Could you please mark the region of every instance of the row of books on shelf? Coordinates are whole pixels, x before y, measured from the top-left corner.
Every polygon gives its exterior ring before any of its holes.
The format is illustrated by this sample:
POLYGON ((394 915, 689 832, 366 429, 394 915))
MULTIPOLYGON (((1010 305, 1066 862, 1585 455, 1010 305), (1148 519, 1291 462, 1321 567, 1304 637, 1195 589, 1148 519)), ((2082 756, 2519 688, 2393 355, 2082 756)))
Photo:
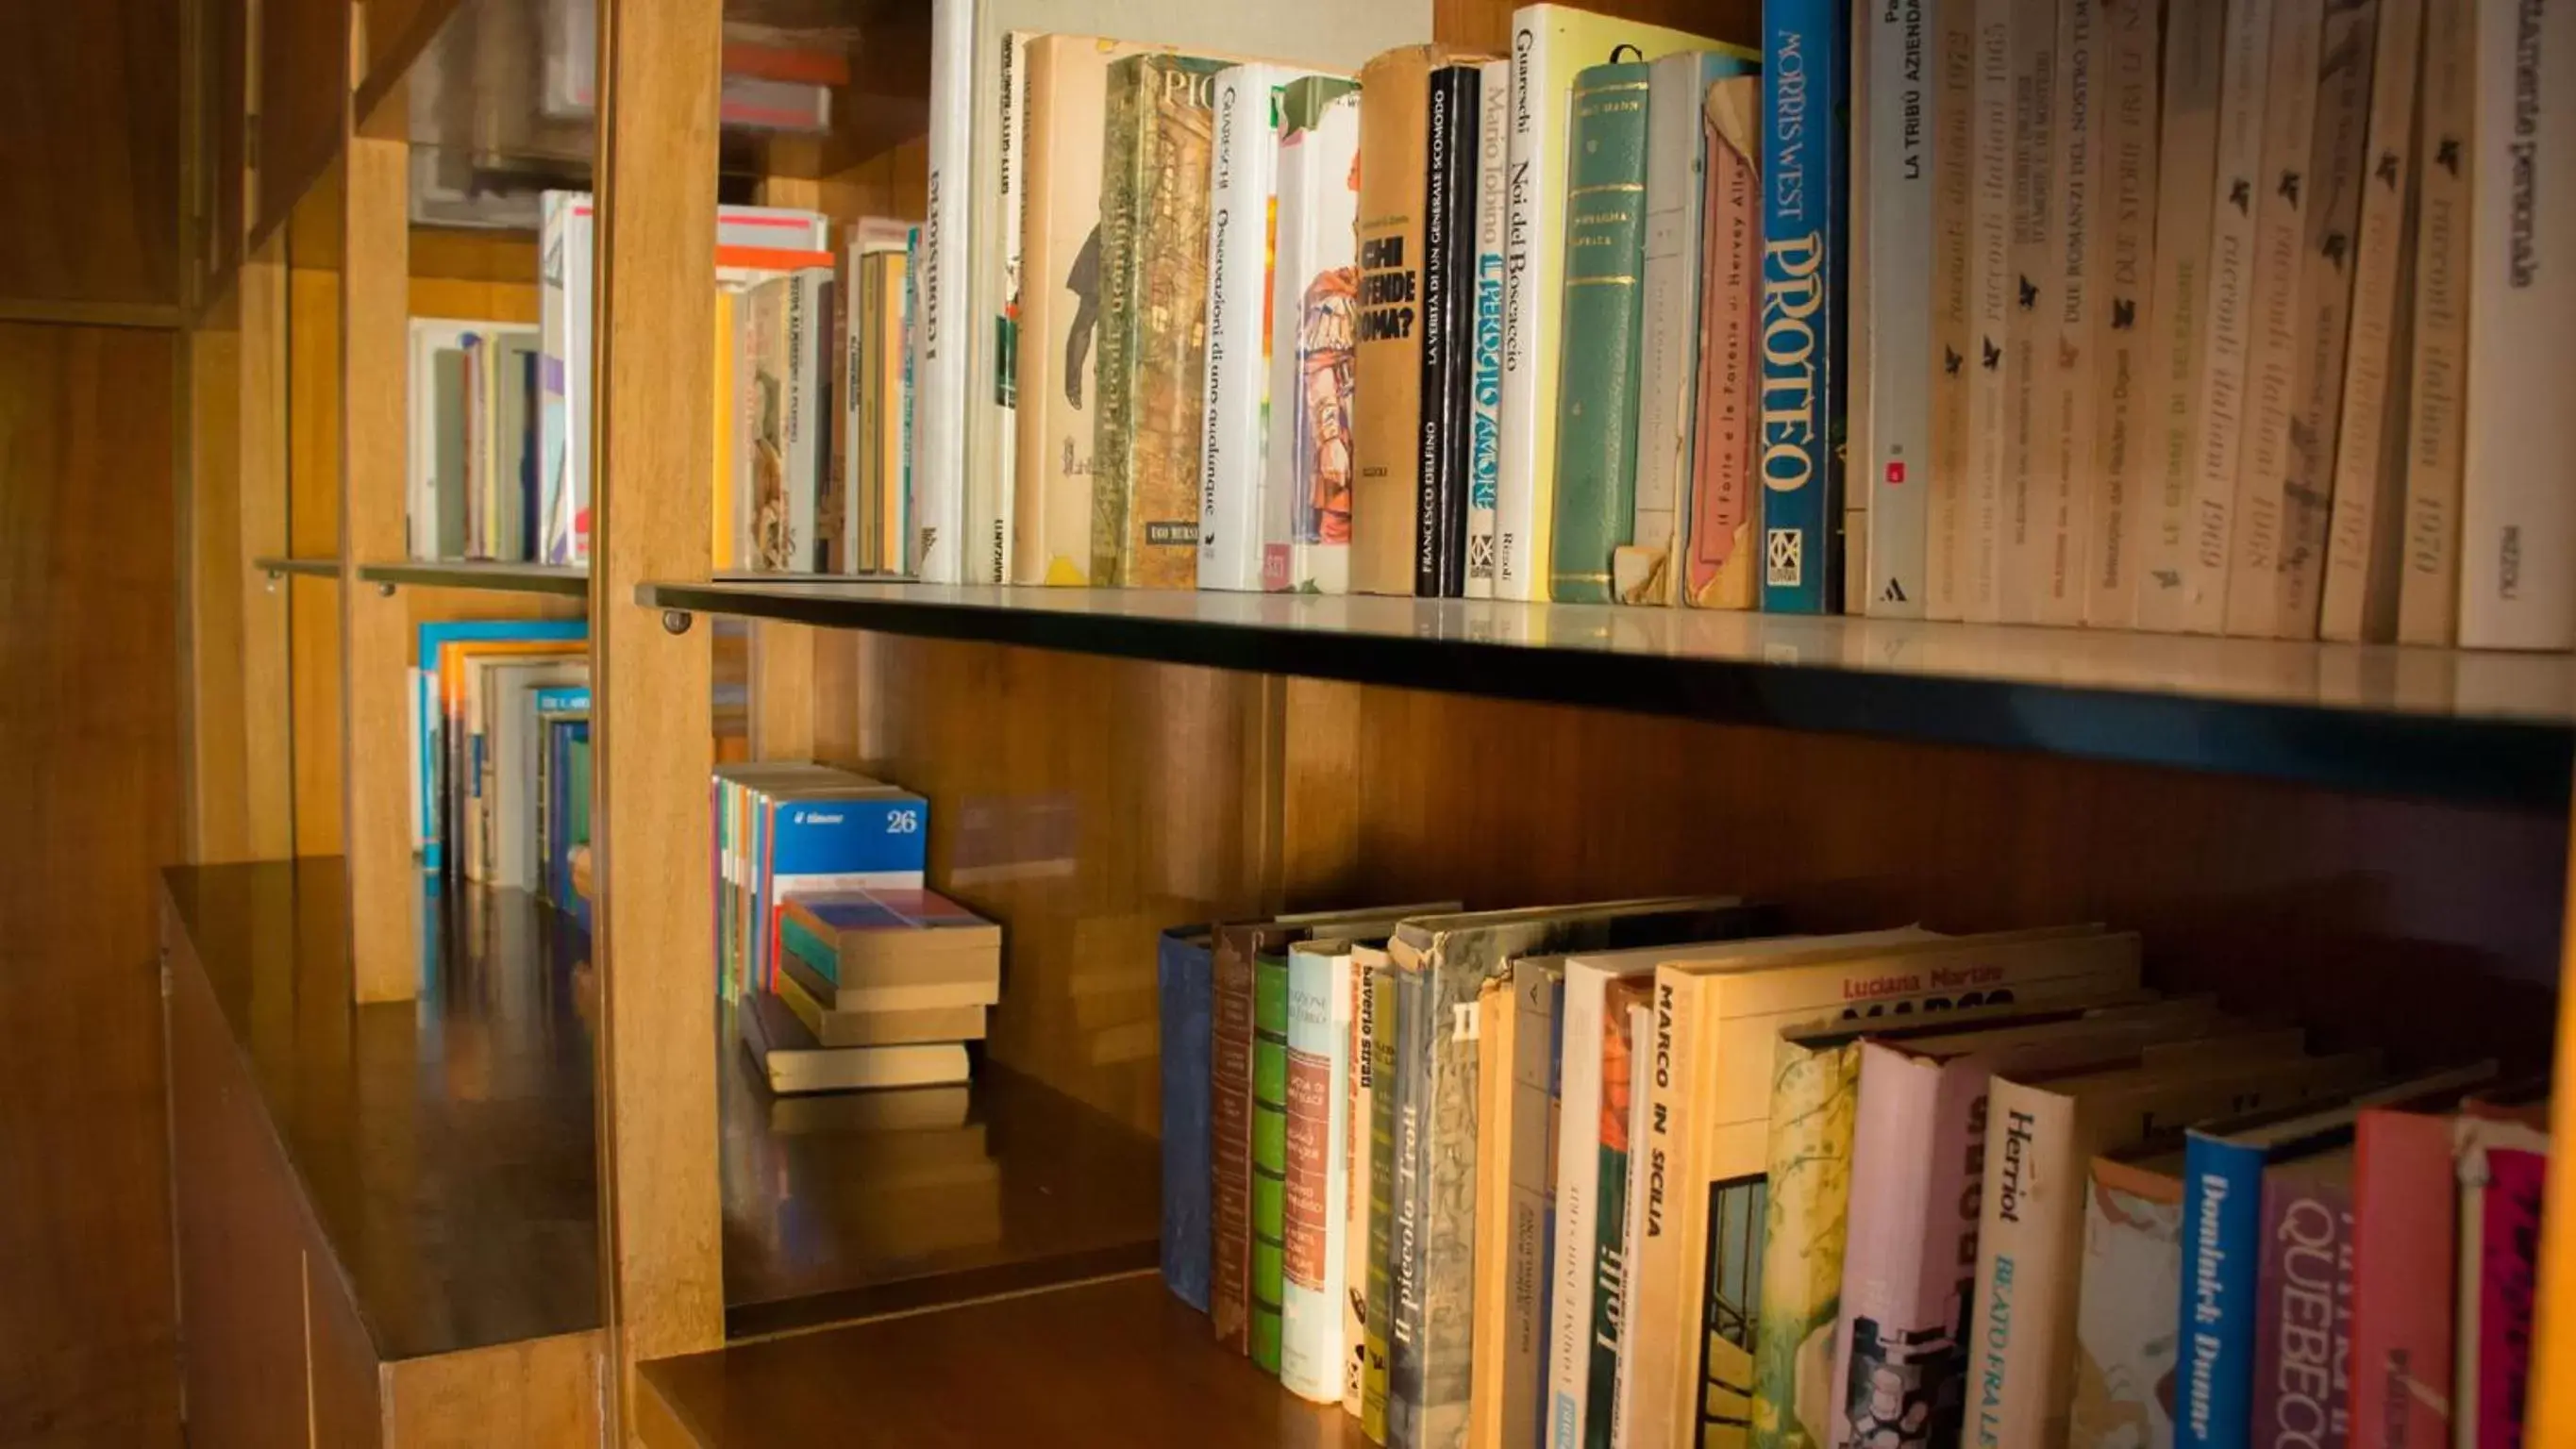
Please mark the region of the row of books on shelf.
POLYGON ((414 787, 411 799, 415 855, 429 876, 529 891, 587 921, 587 908, 572 879, 572 853, 589 842, 591 787, 589 655, 586 624, 579 620, 434 621, 419 625, 411 677, 413 704, 408 740, 414 787))
POLYGON ((1001 1000, 1001 927, 925 886, 928 803, 922 796, 858 773, 813 763, 777 762, 720 766, 712 779, 717 992, 733 1004, 742 1039, 774 1093, 963 1084, 972 1074, 967 1044, 987 1037, 987 1012, 1001 1000))
POLYGON ((2141 988, 2139 938, 2090 926, 1951 937, 1912 927, 1838 936, 1783 935, 1776 911, 1728 899, 1665 898, 1528 911, 1412 907, 1175 929, 1162 938, 1163 1272, 1175 1294, 1211 1315, 1215 1336, 1300 1395, 1354 1414, 1368 1439, 1402 1449, 2003 1446, 2340 1445, 2518 1444, 2547 1139, 2545 1087, 2501 1083, 2492 1064, 2395 1076, 2373 1051, 2314 1054, 2300 1030, 2141 988))

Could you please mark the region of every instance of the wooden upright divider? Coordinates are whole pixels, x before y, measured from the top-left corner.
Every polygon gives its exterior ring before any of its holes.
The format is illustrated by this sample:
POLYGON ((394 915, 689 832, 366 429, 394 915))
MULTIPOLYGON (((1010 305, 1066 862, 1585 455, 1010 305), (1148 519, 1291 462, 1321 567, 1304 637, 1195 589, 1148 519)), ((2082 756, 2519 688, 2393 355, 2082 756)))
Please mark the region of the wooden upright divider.
POLYGON ((351 959, 356 1001, 399 1001, 419 994, 416 916, 421 907, 408 804, 406 602, 358 579, 361 562, 402 557, 405 551, 405 485, 408 276, 408 147, 403 143, 352 134, 347 141, 343 242, 341 579, 345 849, 350 889, 351 959))
POLYGON ((678 634, 633 601, 643 580, 708 576, 710 501, 703 482, 710 453, 720 0, 608 0, 599 7, 593 368, 591 580, 595 879, 593 958, 600 972, 597 1136, 601 1161, 605 1309, 615 1376, 610 1422, 630 1426, 640 1361, 718 1346, 723 1330, 714 1002, 708 953, 713 934, 707 864, 712 624, 699 620, 678 634))
MULTIPOLYGON (((235 284, 239 305, 241 374, 236 505, 242 544, 248 555, 275 555, 287 552, 284 325, 285 281, 281 241, 275 240, 242 263, 235 284)), ((243 722, 241 769, 244 780, 244 859, 282 859, 294 854, 289 709, 289 594, 283 582, 246 570, 241 580, 243 650, 240 657, 243 722)))

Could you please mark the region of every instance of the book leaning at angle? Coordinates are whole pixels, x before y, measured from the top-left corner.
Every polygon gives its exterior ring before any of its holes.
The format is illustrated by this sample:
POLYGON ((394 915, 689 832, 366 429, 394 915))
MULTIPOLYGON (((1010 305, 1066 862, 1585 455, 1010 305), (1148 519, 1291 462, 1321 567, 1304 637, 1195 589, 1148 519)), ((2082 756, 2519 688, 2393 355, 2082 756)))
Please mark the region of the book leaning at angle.
POLYGON ((1600 15, 1564 4, 1523 5, 1511 15, 1512 107, 1508 140, 1510 185, 1506 217, 1502 424, 1496 497, 1496 598, 1545 601, 1557 464, 1557 410, 1562 364, 1561 307, 1565 269, 1568 143, 1566 121, 1576 72, 1623 58, 1626 50, 1648 60, 1682 50, 1710 50, 1755 63, 1759 53, 1675 30, 1600 15))
POLYGON ((1355 366, 1359 310, 1355 231, 1358 212, 1360 101, 1356 86, 1322 78, 1294 82, 1283 94, 1274 288, 1268 303, 1273 337, 1268 384, 1272 420, 1266 436, 1261 489, 1261 585, 1265 590, 1338 594, 1348 591, 1352 515, 1355 366))

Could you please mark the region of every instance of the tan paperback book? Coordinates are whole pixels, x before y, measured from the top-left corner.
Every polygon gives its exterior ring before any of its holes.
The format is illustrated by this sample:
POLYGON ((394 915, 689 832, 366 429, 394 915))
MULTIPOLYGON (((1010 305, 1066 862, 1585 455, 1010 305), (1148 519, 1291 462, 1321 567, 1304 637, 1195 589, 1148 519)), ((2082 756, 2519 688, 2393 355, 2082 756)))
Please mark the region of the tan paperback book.
POLYGON ((1966 485, 1970 379, 1968 363, 1975 350, 1970 278, 1972 247, 1971 163, 1975 30, 1972 4, 1953 0, 1935 7, 1933 47, 1927 62, 1932 72, 1934 256, 1931 353, 1920 362, 1929 370, 1930 447, 1926 531, 1926 617, 1935 620, 1962 620, 1967 561, 1966 485))
POLYGON ((2059 0, 2011 0, 2009 66, 2010 140, 2008 286, 2004 388, 2005 469, 1998 543, 1996 617, 2007 623, 2037 622, 2046 544, 2043 501, 2052 483, 2044 474, 2053 455, 2050 438, 2058 300, 2056 285, 2062 255, 2064 214, 2054 168, 2058 150, 2051 137, 2057 114, 2059 0))
MULTIPOLYGON (((2398 642, 2447 646, 2457 642, 2460 604, 2459 545, 2465 450, 2472 182, 2468 162, 2476 106, 2475 19, 2466 0, 2426 0, 2422 34, 2420 143, 2412 173, 2420 187, 2413 229, 2412 279, 2411 360, 2403 368, 2405 393, 2391 389, 2385 426, 2395 430, 2403 418, 2402 520, 2380 520, 2368 533, 2356 524, 2350 552, 2360 597, 2350 601, 2333 587, 2345 580, 2330 576, 2328 620, 2344 631, 2328 636, 2379 640, 2392 589, 2398 642)), ((2346 447, 2353 466, 2386 467, 2386 458, 2362 456, 2357 436, 2346 447)))
POLYGON ((2036 475, 2029 495, 2031 614, 2038 623, 2071 626, 2084 622, 2084 550, 2091 534, 2103 326, 2099 299, 2109 261, 2111 230, 2106 182, 2110 43, 2107 8, 2100 0, 2065 0, 2057 14, 2058 71, 2049 133, 2053 159, 2052 278, 2046 297, 2054 344, 2043 347, 2036 475))
POLYGON ((2019 0, 1975 0, 1971 118, 1968 293, 1969 305, 1964 493, 1957 547, 1962 618, 1988 623, 2002 618, 2002 567, 2010 545, 2012 469, 2010 329, 2015 313, 2013 293, 2014 173, 2013 37, 2019 0))
POLYGON ((2096 330, 2094 453, 2082 562, 2084 623, 2091 626, 2125 628, 2135 619, 2139 527, 2145 515, 2141 491, 2149 475, 2152 312, 2159 135, 2159 89, 2164 0, 2103 0, 2099 24, 2105 35, 2102 84, 2097 90, 2102 118, 2101 181, 2094 194, 2104 236, 2091 294, 2096 330))

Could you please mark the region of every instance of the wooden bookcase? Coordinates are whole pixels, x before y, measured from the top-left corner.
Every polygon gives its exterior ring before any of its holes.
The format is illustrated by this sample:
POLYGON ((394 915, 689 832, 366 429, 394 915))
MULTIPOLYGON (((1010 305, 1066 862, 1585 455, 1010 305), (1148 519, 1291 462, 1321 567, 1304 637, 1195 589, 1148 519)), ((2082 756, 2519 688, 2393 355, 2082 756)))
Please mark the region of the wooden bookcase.
MULTIPOLYGON (((1357 1442, 1336 1415, 1310 1412, 1221 1355, 1150 1278, 1157 1060, 1153 933, 1172 923, 1356 901, 1460 896, 1480 905, 1717 888, 1778 899, 1809 930, 1920 922, 1959 931, 2095 918, 2144 932, 2154 983, 2305 1021, 2321 1041, 2377 1044, 2408 1065, 2478 1051, 2545 1064, 2576 1029, 2561 1007, 2576 660, 2110 634, 1509 605, 712 580, 708 552, 712 215, 720 194, 855 216, 923 209, 928 0, 601 0, 598 127, 567 137, 478 83, 536 0, 268 0, 255 20, 196 27, 250 48, 263 143, 239 195, 239 264, 212 286, 191 339, 192 860, 287 866, 290 977, 328 982, 313 1020, 244 1052, 369 1051, 523 970, 576 998, 596 1150, 559 1188, 592 1193, 598 1311, 581 1331, 622 1441, 766 1445, 867 1419, 977 1443, 1011 1434, 1169 1444, 1357 1442), (933 878, 1007 924, 1007 973, 976 1108, 998 1179, 996 1229, 964 1247, 869 1205, 866 1134, 804 1136, 767 1119, 708 989, 707 768, 733 751, 860 765, 931 797, 933 878), (593 563, 587 571, 404 560, 405 325, 413 315, 535 316, 535 239, 411 226, 405 204, 412 149, 480 146, 573 168, 599 195, 593 563), (503 931, 421 952, 444 908, 424 900, 405 825, 404 668, 421 619, 586 615, 594 663, 596 918, 578 966, 513 961, 503 931), (719 131, 715 64, 724 16, 782 13, 850 30, 859 71, 830 138, 757 141, 719 131), (814 1210, 822 1246, 785 1252, 764 1175, 814 1210), (279 135, 334 114, 318 151, 279 135)), ((2576 1438, 2576 1211, 2549 1219, 2532 1442, 2576 1438)), ((1729 38, 1754 38, 1758 0, 1595 0, 1601 7, 1729 38)), ((1511 0, 1430 0, 1433 38, 1501 50, 1511 0)), ((253 879, 192 875, 171 888, 202 904, 253 879)), ((201 1186, 181 1145, 183 1241, 201 1186)), ((349 1247, 319 1228, 307 1264, 349 1247)))

